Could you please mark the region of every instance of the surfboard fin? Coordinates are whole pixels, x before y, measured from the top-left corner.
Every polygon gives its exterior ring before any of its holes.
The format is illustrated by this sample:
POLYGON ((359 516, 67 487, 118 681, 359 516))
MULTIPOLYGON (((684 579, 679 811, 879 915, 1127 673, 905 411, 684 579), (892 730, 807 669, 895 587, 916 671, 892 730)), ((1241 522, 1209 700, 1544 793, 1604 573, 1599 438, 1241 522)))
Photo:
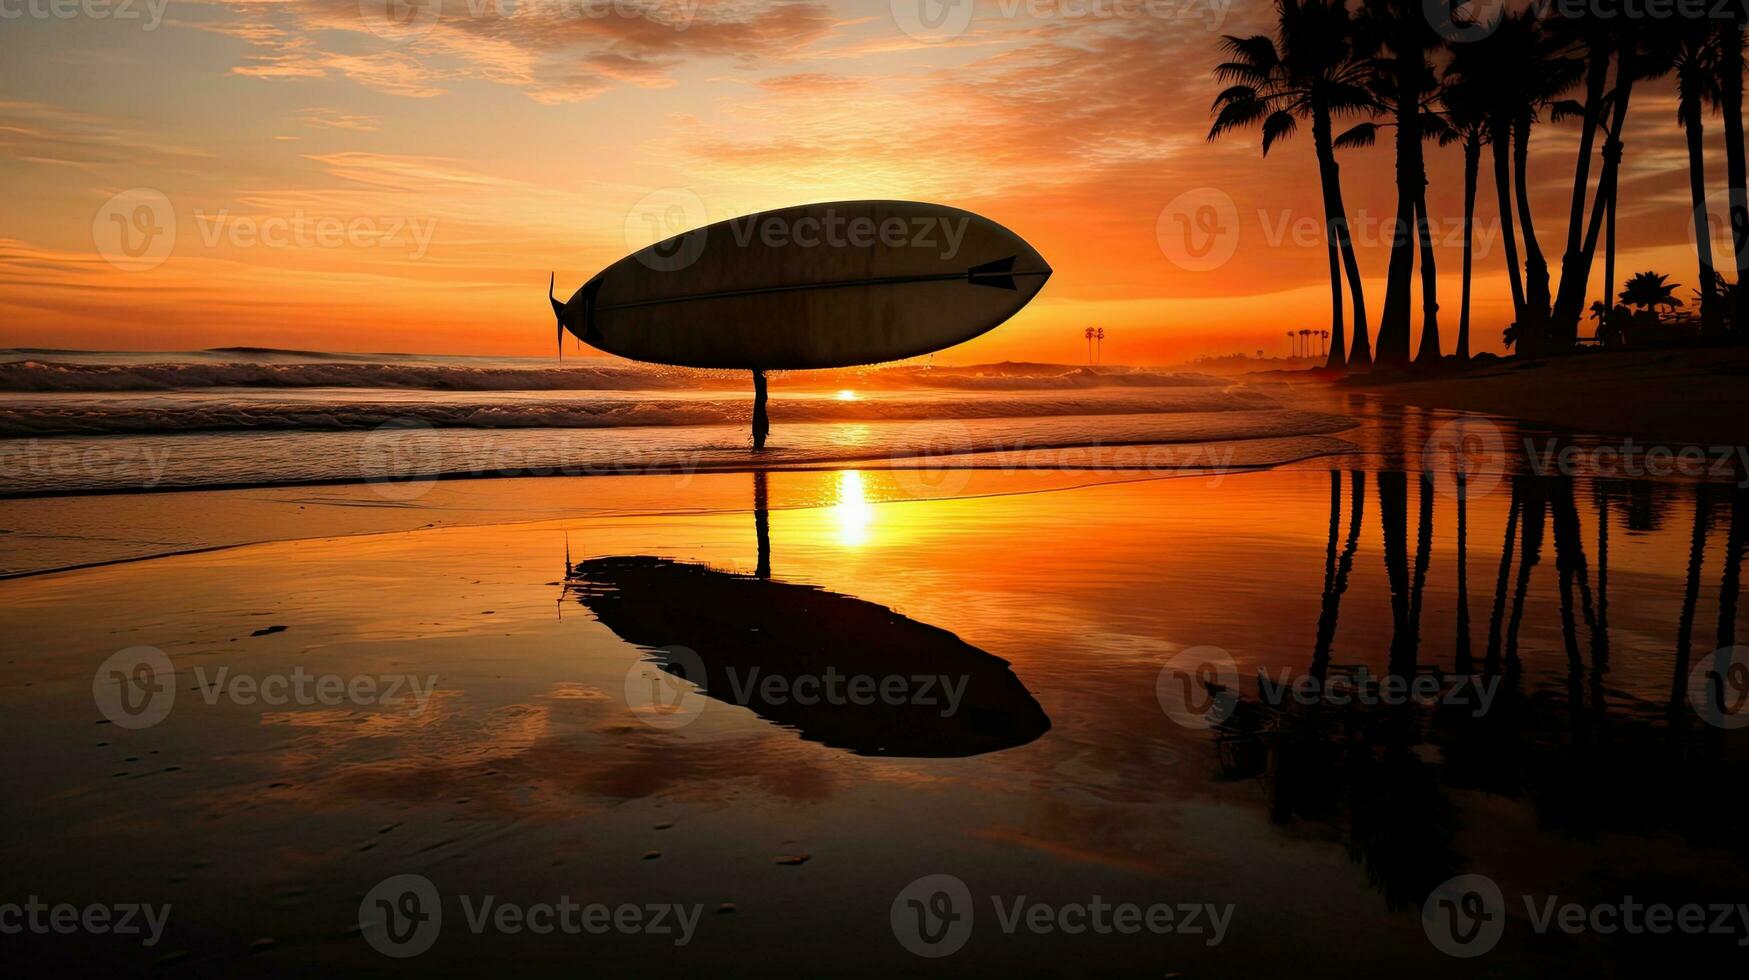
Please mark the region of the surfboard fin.
POLYGON ((549 299, 554 311, 557 321, 557 332, 556 337, 559 360, 563 360, 563 346, 562 342, 565 327, 564 322, 564 307, 556 298, 554 291, 556 283, 556 273, 550 273, 549 286, 549 299))
POLYGON ((973 284, 1015 291, 1017 287, 1012 273, 1016 259, 1014 255, 970 268, 967 273, 968 281, 973 284))

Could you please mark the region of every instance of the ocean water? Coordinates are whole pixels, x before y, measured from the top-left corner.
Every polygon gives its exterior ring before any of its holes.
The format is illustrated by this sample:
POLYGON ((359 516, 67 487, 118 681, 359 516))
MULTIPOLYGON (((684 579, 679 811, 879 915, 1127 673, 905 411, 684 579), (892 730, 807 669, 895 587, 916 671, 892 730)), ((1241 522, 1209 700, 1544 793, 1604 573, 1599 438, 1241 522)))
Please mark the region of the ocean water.
POLYGON ((11 496, 492 476, 616 474, 828 465, 1189 470, 1268 466, 1352 449, 1337 435, 1355 424, 1343 414, 1308 407, 1284 387, 1153 369, 1007 363, 966 368, 910 363, 867 369, 773 375, 770 409, 773 431, 765 453, 750 454, 751 382, 743 373, 661 368, 596 358, 431 357, 240 349, 168 354, 16 350, 0 351, 0 495, 11 496))

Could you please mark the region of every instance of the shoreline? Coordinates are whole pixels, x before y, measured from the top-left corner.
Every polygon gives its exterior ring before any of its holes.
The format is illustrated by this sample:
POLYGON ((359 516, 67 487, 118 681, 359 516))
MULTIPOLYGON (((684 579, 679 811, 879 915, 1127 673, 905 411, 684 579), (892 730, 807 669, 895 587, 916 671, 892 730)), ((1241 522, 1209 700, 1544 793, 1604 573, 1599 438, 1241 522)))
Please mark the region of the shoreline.
POLYGON ((1652 350, 1589 351, 1569 356, 1531 359, 1500 358, 1418 374, 1407 371, 1329 379, 1333 389, 1367 392, 1388 403, 1447 409, 1504 417, 1588 434, 1646 438, 1690 445, 1749 445, 1749 347, 1714 347, 1652 350))

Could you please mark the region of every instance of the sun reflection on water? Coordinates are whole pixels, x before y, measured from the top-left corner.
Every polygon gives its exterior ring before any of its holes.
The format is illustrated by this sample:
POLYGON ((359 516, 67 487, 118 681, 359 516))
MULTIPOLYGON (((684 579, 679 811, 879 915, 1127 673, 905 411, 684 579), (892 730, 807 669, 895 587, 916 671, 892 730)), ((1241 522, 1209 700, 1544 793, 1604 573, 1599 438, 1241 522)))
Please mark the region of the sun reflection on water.
POLYGON ((874 509, 867 500, 862 472, 854 470, 845 470, 838 474, 838 495, 833 510, 838 527, 839 542, 845 546, 856 547, 865 544, 869 538, 869 526, 872 522, 874 509))

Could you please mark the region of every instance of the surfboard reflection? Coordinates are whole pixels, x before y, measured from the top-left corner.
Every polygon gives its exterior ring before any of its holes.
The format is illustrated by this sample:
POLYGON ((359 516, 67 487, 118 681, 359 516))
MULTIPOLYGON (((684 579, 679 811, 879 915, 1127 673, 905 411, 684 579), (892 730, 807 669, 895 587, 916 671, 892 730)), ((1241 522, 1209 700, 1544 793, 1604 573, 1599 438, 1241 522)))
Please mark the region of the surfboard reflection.
POLYGON ((966 757, 1027 744, 1050 729, 1049 718, 1003 660, 967 644, 948 631, 907 618, 884 606, 807 585, 787 583, 648 556, 620 556, 585 560, 568 569, 567 587, 598 620, 626 641, 650 650, 658 667, 697 683, 710 698, 751 709, 761 718, 798 730, 803 738, 862 755, 898 757, 966 757), (658 649, 677 646, 693 651, 704 677, 692 677, 677 656, 658 649))

